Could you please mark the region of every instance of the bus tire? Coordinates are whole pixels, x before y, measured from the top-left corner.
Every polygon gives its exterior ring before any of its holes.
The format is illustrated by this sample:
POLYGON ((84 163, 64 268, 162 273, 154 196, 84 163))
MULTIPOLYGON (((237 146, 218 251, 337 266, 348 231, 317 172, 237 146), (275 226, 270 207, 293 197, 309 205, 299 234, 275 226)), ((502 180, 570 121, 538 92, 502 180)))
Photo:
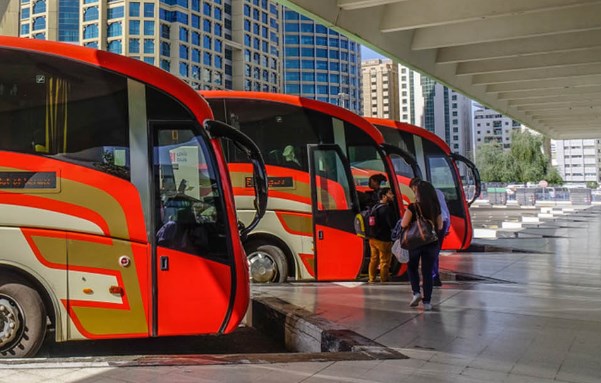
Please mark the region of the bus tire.
POLYGON ((286 281, 288 273, 288 268, 285 255, 283 251, 279 247, 271 245, 261 245, 259 244, 255 246, 250 246, 248 253, 249 271, 252 283, 282 283, 286 281))
POLYGON ((47 317, 44 304, 38 292, 24 281, 17 277, 8 275, 0 277, 0 358, 21 358, 34 356, 39 350, 44 340, 46 331, 47 317))

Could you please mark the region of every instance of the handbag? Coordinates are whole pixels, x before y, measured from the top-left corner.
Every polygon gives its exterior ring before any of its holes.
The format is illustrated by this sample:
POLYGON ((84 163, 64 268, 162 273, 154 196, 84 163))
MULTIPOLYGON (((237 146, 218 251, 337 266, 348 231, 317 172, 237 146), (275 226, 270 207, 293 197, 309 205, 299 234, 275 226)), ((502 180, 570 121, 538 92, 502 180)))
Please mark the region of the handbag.
POLYGON ((407 249, 402 249, 400 238, 394 241, 392 248, 392 252, 395 257, 399 263, 405 263, 409 262, 409 253, 407 249))
POLYGON ((430 220, 423 217, 419 204, 415 202, 416 210, 416 217, 402 233, 402 240, 401 245, 403 249, 412 250, 422 246, 430 244, 439 241, 434 223, 430 220))

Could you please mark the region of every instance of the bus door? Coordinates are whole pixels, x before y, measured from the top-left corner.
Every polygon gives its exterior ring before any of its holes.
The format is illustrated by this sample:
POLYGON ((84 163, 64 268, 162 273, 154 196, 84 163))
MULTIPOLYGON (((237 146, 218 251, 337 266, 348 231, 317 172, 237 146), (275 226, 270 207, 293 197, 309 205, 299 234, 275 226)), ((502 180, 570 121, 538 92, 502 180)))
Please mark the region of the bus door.
POLYGON ((423 179, 423 174, 419 165, 414 156, 402 148, 388 144, 380 145, 392 163, 396 175, 397 185, 400 192, 403 203, 398 204, 405 206, 401 209, 401 213, 404 212, 404 208, 414 201, 415 197, 413 192, 409 185, 412 178, 417 177, 423 179))
POLYGON ((359 275, 363 259, 363 240, 355 234, 353 222, 355 216, 359 211, 358 199, 354 185, 349 163, 339 146, 331 145, 308 145, 309 163, 309 169, 311 180, 311 186, 313 221, 314 249, 317 280, 343 280, 356 279, 359 275))
POLYGON ((150 122, 150 126, 153 143, 152 159, 153 221, 154 238, 153 255, 154 259, 155 305, 154 318, 156 336, 219 332, 226 321, 232 294, 233 263, 228 244, 228 235, 223 203, 209 141, 203 137, 198 137, 198 128, 191 123, 150 122))

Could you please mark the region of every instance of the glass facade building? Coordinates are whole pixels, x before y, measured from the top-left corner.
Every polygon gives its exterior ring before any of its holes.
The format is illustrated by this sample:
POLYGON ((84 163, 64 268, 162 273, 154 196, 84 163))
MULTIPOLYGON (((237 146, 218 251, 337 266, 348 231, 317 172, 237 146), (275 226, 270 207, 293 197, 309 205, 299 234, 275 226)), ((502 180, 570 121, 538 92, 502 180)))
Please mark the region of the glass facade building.
POLYGON ((160 0, 143 1, 123 0, 9 0, 19 2, 20 12, 20 36, 25 37, 71 42, 132 57, 159 67, 183 79, 196 89, 234 89, 257 90, 276 92, 282 90, 280 53, 281 33, 280 22, 281 6, 270 0, 160 0))
POLYGON ((423 96, 423 114, 421 126, 441 137, 449 146, 452 151, 460 154, 470 159, 474 159, 474 152, 472 132, 471 100, 465 96, 458 93, 438 83, 429 77, 421 76, 421 88, 423 96))
POLYGON ((324 26, 294 11, 284 8, 283 12, 284 38, 283 46, 284 68, 284 91, 288 94, 292 94, 327 102, 341 106, 359 114, 363 113, 361 93, 361 60, 360 45, 335 31, 324 26))

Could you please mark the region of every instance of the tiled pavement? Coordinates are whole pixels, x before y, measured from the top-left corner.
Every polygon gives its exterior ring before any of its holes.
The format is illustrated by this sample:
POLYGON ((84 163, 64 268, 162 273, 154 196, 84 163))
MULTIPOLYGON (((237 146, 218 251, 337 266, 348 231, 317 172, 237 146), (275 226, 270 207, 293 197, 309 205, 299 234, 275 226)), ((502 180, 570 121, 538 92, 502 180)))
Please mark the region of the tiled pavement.
POLYGON ((443 288, 435 290, 433 298, 434 310, 429 312, 408 307, 410 289, 406 283, 396 283, 369 285, 362 283, 316 283, 253 287, 253 295, 263 297, 277 297, 312 312, 339 327, 349 329, 407 355, 409 359, 350 361, 329 361, 210 365, 128 367, 111 367, 102 361, 77 364, 56 365, 48 362, 29 366, 0 365, 0 382, 302 382, 306 383, 333 382, 601 382, 601 209, 591 208, 585 212, 561 219, 573 222, 579 217, 586 218, 568 228, 556 228, 557 238, 499 239, 495 244, 525 247, 529 252, 468 253, 442 253, 441 268, 450 272, 483 277, 483 281, 445 282, 443 288))

